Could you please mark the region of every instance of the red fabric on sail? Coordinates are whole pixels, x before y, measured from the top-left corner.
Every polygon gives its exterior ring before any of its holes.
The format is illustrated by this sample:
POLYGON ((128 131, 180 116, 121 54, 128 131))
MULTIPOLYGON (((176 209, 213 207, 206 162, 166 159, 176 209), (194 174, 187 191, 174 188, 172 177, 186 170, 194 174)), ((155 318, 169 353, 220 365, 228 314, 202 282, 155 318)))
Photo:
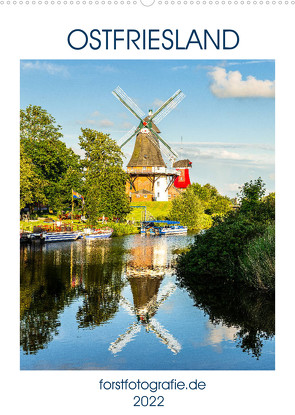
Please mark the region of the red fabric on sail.
POLYGON ((189 171, 187 167, 186 169, 175 169, 177 170, 181 173, 180 174, 174 181, 174 186, 177 188, 185 188, 189 185, 191 184, 189 175, 189 171))

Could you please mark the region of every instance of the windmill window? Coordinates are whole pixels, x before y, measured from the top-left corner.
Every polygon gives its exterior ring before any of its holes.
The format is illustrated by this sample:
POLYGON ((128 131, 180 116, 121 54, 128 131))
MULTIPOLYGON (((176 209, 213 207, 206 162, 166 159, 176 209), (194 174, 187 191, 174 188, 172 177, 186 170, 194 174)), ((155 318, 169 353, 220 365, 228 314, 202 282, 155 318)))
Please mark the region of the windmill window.
POLYGON ((160 186, 160 182, 158 180, 157 185, 158 186, 160 186))
POLYGON ((158 191, 157 196, 158 197, 160 197, 160 193, 158 191))

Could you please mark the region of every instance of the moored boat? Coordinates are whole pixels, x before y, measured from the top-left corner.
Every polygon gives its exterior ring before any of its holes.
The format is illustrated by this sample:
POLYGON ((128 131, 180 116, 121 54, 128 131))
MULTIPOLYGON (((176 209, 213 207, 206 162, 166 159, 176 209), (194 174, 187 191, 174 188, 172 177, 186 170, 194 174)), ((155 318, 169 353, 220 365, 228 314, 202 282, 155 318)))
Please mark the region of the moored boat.
POLYGON ((172 221, 150 221, 146 222, 142 222, 141 227, 141 234, 159 235, 182 234, 186 234, 188 229, 186 226, 180 225, 180 222, 172 221))
POLYGON ((111 237, 112 233, 113 233, 113 229, 109 228, 95 229, 85 228, 83 237, 88 240, 95 239, 103 239, 111 237))
POLYGON ((65 231, 63 232, 45 232, 41 234, 41 240, 45 242, 52 242, 69 241, 73 241, 79 238, 81 232, 77 231, 65 231))

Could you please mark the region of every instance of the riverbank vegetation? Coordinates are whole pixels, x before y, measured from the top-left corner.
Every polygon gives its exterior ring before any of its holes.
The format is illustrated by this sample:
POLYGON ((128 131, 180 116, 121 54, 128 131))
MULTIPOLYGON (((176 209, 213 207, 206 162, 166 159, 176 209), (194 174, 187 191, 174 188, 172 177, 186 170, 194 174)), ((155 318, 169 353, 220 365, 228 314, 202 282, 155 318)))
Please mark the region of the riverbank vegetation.
POLYGON ((198 183, 193 183, 182 193, 178 197, 172 201, 171 211, 169 213, 169 218, 173 220, 180 221, 181 224, 187 226, 189 230, 199 231, 210 228, 213 224, 214 219, 216 216, 221 217, 225 215, 233 209, 233 202, 226 196, 220 195, 215 187, 209 184, 202 186, 198 183))
POLYGON ((46 205, 58 215, 66 211, 71 211, 72 207, 87 215, 92 224, 96 224, 98 218, 103 216, 123 220, 130 211, 128 198, 125 192, 125 185, 127 176, 123 169, 122 153, 118 145, 106 134, 89 129, 81 129, 81 134, 79 138, 80 147, 85 156, 82 158, 78 155, 62 141, 63 136, 61 131, 61 127, 47 111, 39 106, 29 106, 20 112, 20 209, 28 207, 32 214, 34 208, 46 205), (72 189, 80 195, 80 199, 73 201, 72 196, 72 189))
POLYGON ((260 178, 245 184, 240 191, 240 206, 235 212, 231 211, 223 216, 216 216, 210 229, 197 235, 193 244, 187 252, 179 256, 177 267, 177 272, 179 279, 183 283, 220 286, 227 284, 243 284, 251 288, 273 293, 275 285, 275 233, 274 229, 275 211, 275 198, 273 193, 264 198, 265 186, 260 178))

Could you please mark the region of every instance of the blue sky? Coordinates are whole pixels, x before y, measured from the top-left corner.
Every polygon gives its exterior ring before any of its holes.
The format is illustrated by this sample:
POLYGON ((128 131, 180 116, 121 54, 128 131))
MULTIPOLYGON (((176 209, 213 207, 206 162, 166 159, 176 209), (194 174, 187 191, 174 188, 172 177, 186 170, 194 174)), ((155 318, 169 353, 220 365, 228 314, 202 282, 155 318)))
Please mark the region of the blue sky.
MULTIPOLYGON (((257 60, 102 60, 23 60, 21 64, 21 85, 20 104, 22 109, 29 105, 39 105, 48 111, 62 127, 65 143, 81 155, 78 139, 82 128, 92 128, 109 134, 114 140, 119 140, 133 125, 137 125, 137 119, 110 93, 118 84, 137 104, 146 114, 150 108, 155 110, 177 90, 181 89, 187 96, 158 126, 164 139, 177 151, 181 158, 188 158, 192 161, 191 180, 202 184, 209 183, 217 187, 220 193, 235 196, 240 185, 261 176, 266 184, 267 192, 274 191, 275 101, 274 97, 275 61, 257 60)), ((134 145, 134 139, 122 149, 126 155, 125 164, 129 161, 134 145)))

